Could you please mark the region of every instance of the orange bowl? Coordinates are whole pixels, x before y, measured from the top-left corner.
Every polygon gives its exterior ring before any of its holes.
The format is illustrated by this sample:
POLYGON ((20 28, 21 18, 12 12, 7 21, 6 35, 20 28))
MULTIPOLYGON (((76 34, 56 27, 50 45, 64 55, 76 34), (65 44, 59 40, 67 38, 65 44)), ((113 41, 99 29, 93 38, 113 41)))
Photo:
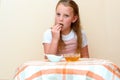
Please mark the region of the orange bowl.
POLYGON ((71 54, 67 53, 69 54, 64 54, 64 56, 65 60, 70 62, 77 61, 80 59, 80 54, 79 53, 75 53, 71 54))

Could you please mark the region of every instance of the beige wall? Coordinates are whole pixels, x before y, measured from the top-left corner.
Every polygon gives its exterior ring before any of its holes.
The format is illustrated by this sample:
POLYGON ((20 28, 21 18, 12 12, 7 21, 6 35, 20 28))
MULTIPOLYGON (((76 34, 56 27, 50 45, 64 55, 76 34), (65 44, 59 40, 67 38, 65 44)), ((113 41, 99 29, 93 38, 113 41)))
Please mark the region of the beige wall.
MULTIPOLYGON (((43 32, 47 29, 52 25, 53 25, 54 19, 54 10, 57 0, 52 1, 50 0, 6 0, 0 0, 0 80, 2 79, 11 80, 13 76, 17 67, 21 64, 27 61, 34 60, 42 60, 43 58, 42 38, 43 32)), ((120 21, 119 23, 120 17, 120 11, 119 6, 120 0, 74 0, 79 3, 80 8, 80 12, 82 25, 87 34, 89 47, 90 56, 92 57, 99 58, 108 59, 120 66, 120 38, 120 27, 120 21)))
POLYGON ((119 6, 120 8, 119 2, 120 4, 120 0, 92 0, 81 0, 80 6, 81 10, 81 13, 82 23, 86 32, 88 37, 89 47, 90 55, 93 57, 102 58, 111 60, 120 66, 120 35, 120 31, 119 33, 120 27, 120 11, 119 6), (87 1, 87 3, 85 2, 87 1))

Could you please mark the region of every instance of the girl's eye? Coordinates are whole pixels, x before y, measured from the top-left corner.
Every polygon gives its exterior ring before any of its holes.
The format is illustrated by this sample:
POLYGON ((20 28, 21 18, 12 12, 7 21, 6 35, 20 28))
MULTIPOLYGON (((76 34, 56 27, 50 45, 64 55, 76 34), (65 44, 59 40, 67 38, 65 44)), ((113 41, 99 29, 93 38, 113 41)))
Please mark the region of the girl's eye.
POLYGON ((69 17, 69 15, 64 15, 65 17, 69 17))
POLYGON ((57 16, 60 16, 60 13, 56 13, 57 16))

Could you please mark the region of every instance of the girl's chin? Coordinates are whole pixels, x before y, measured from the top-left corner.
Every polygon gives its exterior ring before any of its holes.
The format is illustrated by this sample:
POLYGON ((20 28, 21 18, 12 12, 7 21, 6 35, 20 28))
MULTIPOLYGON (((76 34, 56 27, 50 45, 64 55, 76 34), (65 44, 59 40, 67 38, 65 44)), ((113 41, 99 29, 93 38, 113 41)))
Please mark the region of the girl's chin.
POLYGON ((62 27, 61 32, 64 32, 64 29, 62 27))

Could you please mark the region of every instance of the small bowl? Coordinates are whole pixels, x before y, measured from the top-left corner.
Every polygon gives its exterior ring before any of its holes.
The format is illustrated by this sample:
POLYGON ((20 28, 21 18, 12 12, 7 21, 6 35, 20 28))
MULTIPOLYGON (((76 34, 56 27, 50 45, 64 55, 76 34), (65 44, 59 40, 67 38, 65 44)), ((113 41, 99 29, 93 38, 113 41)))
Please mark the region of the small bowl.
POLYGON ((78 61, 80 58, 80 54, 76 53, 71 53, 69 54, 64 54, 64 57, 66 61, 71 62, 78 61))
POLYGON ((47 57, 49 61, 54 62, 58 62, 64 57, 62 55, 60 56, 55 55, 51 54, 45 54, 46 58, 47 57))

